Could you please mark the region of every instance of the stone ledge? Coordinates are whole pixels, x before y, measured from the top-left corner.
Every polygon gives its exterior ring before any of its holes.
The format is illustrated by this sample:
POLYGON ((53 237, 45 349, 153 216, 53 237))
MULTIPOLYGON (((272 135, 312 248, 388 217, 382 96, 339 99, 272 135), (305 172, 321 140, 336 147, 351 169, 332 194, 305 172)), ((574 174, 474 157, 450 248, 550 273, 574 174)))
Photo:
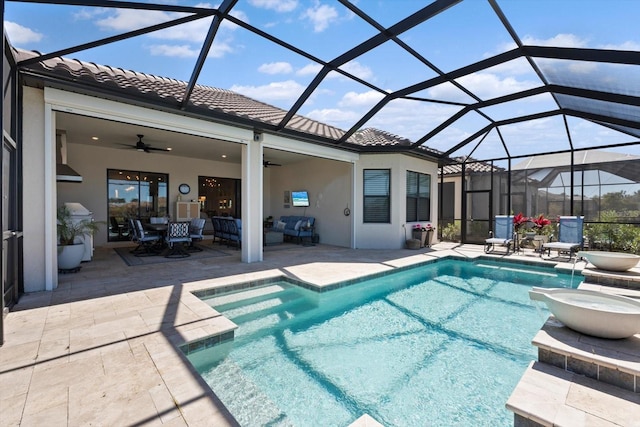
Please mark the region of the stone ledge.
POLYGON ((630 289, 640 289, 640 268, 632 268, 631 270, 624 272, 613 272, 597 269, 591 266, 588 266, 582 270, 582 274, 586 283, 597 284, 607 286, 611 286, 630 289))
POLYGON ((640 418, 640 395, 573 373, 539 362, 532 362, 509 398, 505 407, 514 413, 514 427, 545 426, 582 426, 591 425, 606 426, 637 425, 640 418))
POLYGON ((561 369, 573 372, 635 392, 640 393, 640 335, 621 340, 609 340, 592 337, 573 331, 551 317, 536 335, 531 343, 538 348, 538 360, 561 369))

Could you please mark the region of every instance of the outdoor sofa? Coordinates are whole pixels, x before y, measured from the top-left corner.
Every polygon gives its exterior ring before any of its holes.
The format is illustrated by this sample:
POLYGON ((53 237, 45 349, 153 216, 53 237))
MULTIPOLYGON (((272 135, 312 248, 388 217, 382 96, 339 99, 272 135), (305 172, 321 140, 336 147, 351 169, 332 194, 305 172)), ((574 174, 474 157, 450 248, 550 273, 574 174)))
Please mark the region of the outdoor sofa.
POLYGON ((279 220, 275 222, 272 230, 281 232, 290 239, 294 239, 299 243, 304 237, 312 239, 314 233, 315 223, 315 218, 306 216, 281 216, 279 220))

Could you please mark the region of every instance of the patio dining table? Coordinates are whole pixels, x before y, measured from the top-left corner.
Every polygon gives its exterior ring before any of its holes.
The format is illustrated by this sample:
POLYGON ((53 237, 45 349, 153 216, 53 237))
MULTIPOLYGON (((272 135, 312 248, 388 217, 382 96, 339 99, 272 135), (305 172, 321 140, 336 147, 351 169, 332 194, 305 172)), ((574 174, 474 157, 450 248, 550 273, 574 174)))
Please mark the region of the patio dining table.
POLYGON ((144 228, 151 231, 155 231, 161 233, 161 234, 166 233, 166 232, 168 228, 168 224, 164 223, 160 223, 154 224, 150 223, 146 223, 145 225, 144 223, 144 228))
POLYGON ((168 228, 168 224, 164 223, 145 223, 143 226, 145 229, 151 231, 156 232, 160 235, 162 242, 163 246, 168 228))

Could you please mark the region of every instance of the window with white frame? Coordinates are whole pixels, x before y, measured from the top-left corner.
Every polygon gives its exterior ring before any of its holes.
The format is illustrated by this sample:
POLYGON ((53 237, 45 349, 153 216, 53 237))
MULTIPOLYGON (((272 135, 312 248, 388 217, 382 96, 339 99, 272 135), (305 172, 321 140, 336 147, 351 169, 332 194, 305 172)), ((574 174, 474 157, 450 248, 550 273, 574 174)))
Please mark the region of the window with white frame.
POLYGON ((431 221, 430 199, 431 179, 430 175, 411 171, 407 171, 406 178, 406 222, 425 221, 431 221))
POLYGON ((390 169, 365 169, 363 177, 364 188, 363 223, 390 223, 390 169))

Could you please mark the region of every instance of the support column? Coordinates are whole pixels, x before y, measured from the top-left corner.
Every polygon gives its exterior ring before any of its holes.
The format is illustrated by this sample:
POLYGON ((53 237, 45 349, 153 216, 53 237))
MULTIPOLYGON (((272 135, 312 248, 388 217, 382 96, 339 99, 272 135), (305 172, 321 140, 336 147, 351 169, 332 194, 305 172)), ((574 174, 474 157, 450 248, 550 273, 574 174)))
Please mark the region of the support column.
POLYGON ((263 249, 262 245, 263 235, 263 165, 262 160, 263 156, 262 135, 256 134, 260 136, 242 147, 242 253, 241 251, 242 262, 250 263, 255 262, 259 262, 263 260, 263 249))
POLYGON ((56 157, 56 127, 55 114, 52 109, 50 104, 45 103, 44 126, 44 209, 44 217, 43 215, 45 233, 44 238, 45 262, 45 290, 50 291, 58 287, 57 257, 57 208, 56 157))

